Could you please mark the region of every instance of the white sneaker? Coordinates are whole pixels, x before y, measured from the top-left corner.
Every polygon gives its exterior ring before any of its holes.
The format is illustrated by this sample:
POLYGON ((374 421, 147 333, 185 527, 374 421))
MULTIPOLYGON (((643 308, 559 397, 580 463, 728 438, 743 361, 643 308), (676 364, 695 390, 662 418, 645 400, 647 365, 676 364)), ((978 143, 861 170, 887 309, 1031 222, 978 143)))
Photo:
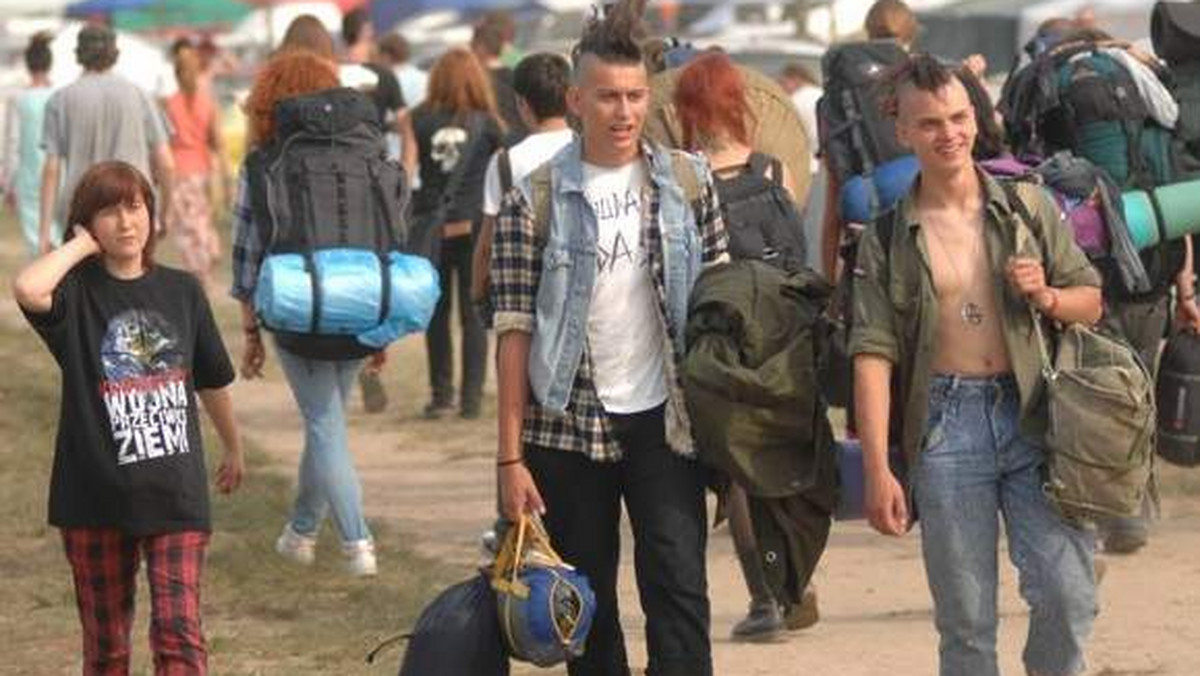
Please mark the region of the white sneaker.
POLYGON ((373 540, 366 539, 345 543, 342 547, 344 555, 348 558, 347 568, 351 575, 356 577, 373 576, 377 574, 377 565, 373 540))
POLYGON ((285 558, 302 565, 312 565, 315 560, 315 552, 317 541, 315 537, 302 535, 295 532, 289 522, 277 540, 275 546, 276 552, 285 558))

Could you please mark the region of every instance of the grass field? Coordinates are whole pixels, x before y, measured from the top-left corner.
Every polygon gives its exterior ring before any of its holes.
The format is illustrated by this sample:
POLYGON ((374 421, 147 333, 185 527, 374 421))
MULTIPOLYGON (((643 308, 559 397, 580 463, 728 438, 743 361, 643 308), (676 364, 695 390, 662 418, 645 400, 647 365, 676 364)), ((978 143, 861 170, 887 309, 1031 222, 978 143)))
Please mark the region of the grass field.
MULTIPOLYGON (((241 490, 231 497, 214 496, 214 533, 204 580, 204 623, 209 642, 211 673, 223 675, 394 674, 399 652, 386 652, 374 666, 364 665, 363 657, 380 639, 410 626, 423 601, 449 580, 436 576, 434 565, 394 546, 404 538, 383 524, 371 523, 388 564, 375 579, 353 580, 341 571, 335 557, 320 557, 315 568, 305 569, 284 562, 270 550, 291 498, 290 467, 270 467, 251 444, 247 479, 241 490)), ((0 675, 78 674, 80 639, 71 580, 57 531, 46 524, 46 502, 58 409, 59 374, 49 354, 20 318, 8 285, 22 261, 22 249, 11 217, 0 217, 0 267, 5 281, 0 321, 0 448, 0 634, 5 650, 0 659, 0 675)), ((146 633, 149 597, 144 583, 138 594, 138 620, 134 630, 135 674, 151 673, 146 633)), ((231 305, 217 312, 229 335, 237 335, 231 305)), ((211 467, 215 467, 219 444, 210 429, 205 438, 211 467)), ((334 529, 327 529, 323 550, 335 551, 334 529)))

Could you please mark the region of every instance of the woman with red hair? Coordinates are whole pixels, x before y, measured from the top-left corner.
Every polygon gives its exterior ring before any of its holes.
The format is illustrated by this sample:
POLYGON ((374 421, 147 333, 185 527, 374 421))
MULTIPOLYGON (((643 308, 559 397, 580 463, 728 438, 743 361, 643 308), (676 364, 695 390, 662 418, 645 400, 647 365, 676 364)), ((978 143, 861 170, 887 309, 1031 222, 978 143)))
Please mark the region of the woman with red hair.
MULTIPOLYGON (((350 447, 345 412, 347 396, 363 364, 360 358, 315 359, 294 352, 277 340, 275 352, 304 421, 305 440, 298 472, 296 495, 290 514, 276 543, 276 552, 288 560, 307 566, 315 561, 318 531, 329 515, 339 531, 347 569, 353 576, 375 576, 377 569, 374 541, 363 514, 362 494, 350 447)), ((316 50, 282 49, 258 74, 245 104, 251 153, 243 163, 234 209, 233 283, 230 294, 241 302, 244 342, 241 372, 246 379, 261 377, 267 354, 253 301, 270 234, 268 224, 256 219, 263 206, 250 188, 250 172, 261 166, 258 155, 280 139, 274 116, 277 104, 286 99, 331 89, 340 85, 335 64, 316 50)))
POLYGON ((501 147, 505 128, 487 72, 472 52, 464 48, 452 48, 439 59, 431 70, 426 100, 412 112, 420 172, 420 187, 413 195, 414 220, 440 219, 441 257, 439 264, 441 296, 426 335, 431 399, 423 412, 428 419, 438 419, 455 408, 453 341, 450 328, 454 281, 457 277, 457 309, 461 331, 461 385, 458 398, 459 414, 466 420, 479 417, 487 363, 487 333, 470 297, 473 238, 482 217, 484 179, 491 155, 501 147))
MULTIPOLYGON (((729 254, 735 259, 759 259, 793 271, 804 264, 802 221, 788 222, 782 211, 761 210, 759 206, 773 207, 776 194, 785 202, 795 199, 787 189, 790 177, 784 165, 775 158, 753 150, 751 144, 757 122, 748 101, 746 84, 739 68, 722 52, 709 52, 691 61, 679 75, 672 100, 681 125, 684 149, 705 154, 713 170, 714 180, 729 237, 729 254), (762 200, 750 208, 729 208, 733 203, 746 204, 746 200, 762 200), (781 229, 795 227, 795 231, 782 238, 771 237, 781 229), (747 223, 747 214, 760 216, 747 223)), ((751 599, 749 614, 732 629, 735 640, 764 640, 779 634, 786 625, 798 629, 815 621, 815 596, 806 592, 803 606, 798 599, 777 599, 767 579, 751 521, 749 502, 744 488, 731 482, 725 497, 732 536, 751 599)))

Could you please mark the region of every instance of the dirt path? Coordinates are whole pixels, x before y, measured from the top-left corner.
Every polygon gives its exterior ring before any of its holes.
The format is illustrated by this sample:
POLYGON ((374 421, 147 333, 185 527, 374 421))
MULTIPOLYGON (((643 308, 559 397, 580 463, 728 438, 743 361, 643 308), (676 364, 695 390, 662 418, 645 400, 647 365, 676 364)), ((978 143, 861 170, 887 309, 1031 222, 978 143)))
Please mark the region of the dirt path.
MULTIPOLYGON (((936 639, 916 534, 897 540, 880 538, 859 523, 837 523, 816 580, 820 596, 822 622, 784 642, 766 645, 734 644, 727 639, 730 627, 741 617, 747 600, 728 536, 723 529, 712 535, 709 556, 715 672, 723 676, 791 675, 820 676, 912 676, 936 673, 936 639)), ((478 560, 478 539, 493 515, 494 420, 488 407, 482 420, 430 422, 418 419, 425 400, 423 344, 418 337, 393 348, 386 376, 392 401, 386 414, 366 416, 356 400, 351 408, 352 445, 363 482, 368 517, 395 523, 419 552, 466 569, 478 560)), ((1091 645, 1089 674, 1096 676, 1166 675, 1195 676, 1200 673, 1200 503, 1200 476, 1167 469, 1167 486, 1190 485, 1191 498, 1180 497, 1178 487, 1166 499, 1151 547, 1136 557, 1109 560, 1109 571, 1102 587, 1102 610, 1091 645)), ((294 473, 302 438, 299 418, 279 371, 273 366, 267 381, 240 382, 234 395, 245 432, 279 461, 279 470, 294 473)), ((1010 676, 1023 673, 1019 657, 1028 620, 1010 566, 1003 565, 1000 648, 1002 668, 1010 676)), ((622 601, 624 624, 635 669, 644 664, 644 646, 628 546, 624 550, 622 601)), ((382 575, 404 575, 382 560, 382 575)), ((518 674, 556 672, 517 669, 518 674)))

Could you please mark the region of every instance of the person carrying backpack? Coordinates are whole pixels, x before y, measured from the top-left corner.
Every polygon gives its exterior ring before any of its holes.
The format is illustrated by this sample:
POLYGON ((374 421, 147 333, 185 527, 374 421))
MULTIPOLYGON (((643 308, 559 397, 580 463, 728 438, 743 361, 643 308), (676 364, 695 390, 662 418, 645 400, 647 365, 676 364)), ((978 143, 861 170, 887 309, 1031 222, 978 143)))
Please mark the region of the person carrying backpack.
MULTIPOLYGON (((1175 131, 1180 111, 1162 79, 1168 77, 1159 62, 1096 29, 1082 29, 1061 18, 1045 22, 1026 49, 1033 61, 1010 76, 1003 89, 1001 107, 1010 144, 1017 153, 1045 156, 1065 149, 1101 168, 1120 190, 1151 189, 1182 178, 1175 131)), ((1112 255, 1094 260, 1102 275, 1105 306, 1103 325, 1129 340, 1151 372, 1156 373, 1161 343, 1171 322, 1171 289, 1175 287, 1175 326, 1200 328, 1200 309, 1196 305, 1191 237, 1164 241, 1138 254, 1147 282, 1135 287, 1112 255)), ((1103 519, 1099 524, 1106 552, 1123 554, 1137 551, 1148 542, 1151 506, 1148 501, 1141 517, 1103 519)))
MULTIPOLYGON (((827 175, 825 205, 821 240, 823 271, 831 281, 838 279, 838 254, 851 219, 842 209, 842 190, 854 176, 865 177, 871 182, 874 169, 909 154, 896 142, 894 128, 882 113, 879 102, 879 78, 892 66, 903 61, 916 38, 918 27, 916 16, 902 0, 877 0, 866 14, 865 25, 868 41, 835 46, 826 53, 822 60, 824 94, 818 104, 818 119, 820 123, 820 157, 827 175)), ((859 223, 866 223, 891 204, 878 201, 867 206, 865 217, 860 216, 859 223)))
POLYGON ((570 676, 631 673, 621 630, 617 591, 622 505, 628 513, 638 554, 635 566, 648 646, 647 672, 664 676, 711 676, 710 606, 707 594, 705 472, 696 460, 689 416, 679 376, 689 295, 702 270, 727 261, 726 236, 709 174, 701 158, 645 141, 642 133, 650 103, 650 85, 641 47, 631 34, 645 7, 641 0, 623 0, 588 22, 573 55, 574 82, 567 99, 580 124, 580 135, 502 200, 490 261, 498 349, 499 434, 497 456, 498 500, 504 517, 515 522, 524 514, 540 513, 557 552, 587 576, 596 595, 596 610, 584 654, 567 665, 570 676))
MULTIPOLYGON (((759 260, 793 274, 805 268, 804 222, 786 185, 786 167, 773 157, 751 150, 750 141, 754 120, 740 72, 726 54, 709 53, 692 60, 680 73, 673 96, 686 150, 704 153, 713 169, 714 183, 729 239, 729 254, 735 260, 759 260)), ((779 523, 763 516, 771 513, 768 500, 756 495, 748 496, 744 487, 731 479, 725 497, 734 544, 751 599, 749 614, 732 628, 735 640, 764 640, 776 635, 785 627, 785 615, 791 629, 814 623, 817 613, 815 594, 806 588, 824 546, 830 526, 830 516, 817 505, 809 506, 802 495, 795 498, 803 507, 790 511, 804 518, 779 523), (779 530, 814 544, 805 548, 813 560, 793 561, 786 550, 771 558, 778 570, 795 569, 799 584, 791 590, 773 589, 754 533, 757 529, 779 530)), ((826 449, 801 448, 801 440, 797 440, 796 452, 820 456, 826 449)), ((815 381, 794 386, 816 390, 815 381)), ((751 268, 742 268, 749 277, 755 277, 751 268)))
MULTIPOLYGON (((272 58, 258 74, 246 103, 252 151, 244 160, 235 199, 232 296, 241 302, 245 344, 241 365, 243 378, 262 377, 266 353, 255 302, 267 256, 281 250, 311 251, 333 240, 371 248, 381 235, 382 215, 369 206, 377 203, 367 196, 382 191, 380 206, 396 216, 401 206, 391 200, 402 186, 365 183, 368 175, 401 179, 400 168, 380 165, 386 150, 376 110, 364 94, 340 87, 335 63, 305 50, 287 50, 272 58), (338 171, 355 163, 373 168, 358 175, 338 171), (305 121, 332 127, 311 135, 304 129, 305 121), (319 165, 330 173, 306 173, 302 168, 319 165), (315 199, 302 199, 293 188, 298 188, 315 199), (305 162, 306 152, 314 157, 314 162, 305 162)), ((305 443, 300 464, 296 497, 288 520, 276 543, 276 551, 285 558, 309 566, 315 559, 318 530, 329 513, 340 534, 348 571, 355 576, 374 575, 377 569, 374 542, 363 514, 361 490, 352 459, 346 427, 345 403, 367 354, 380 361, 384 353, 357 342, 353 336, 327 336, 277 330, 275 334, 276 353, 304 421, 305 443)))
POLYGON ((897 138, 920 160, 920 178, 890 217, 874 222, 863 234, 855 270, 855 314, 852 338, 858 430, 862 442, 867 514, 872 527, 886 535, 903 536, 920 517, 923 556, 934 605, 942 676, 996 676, 999 672, 996 651, 999 517, 1003 517, 1012 559, 1019 570, 1022 595, 1030 606, 1030 631, 1023 655, 1026 673, 1042 676, 1073 676, 1084 669, 1083 653, 1096 613, 1092 534, 1063 520, 1043 489, 1047 422, 1041 352, 1030 306, 1051 322, 1093 324, 1101 315, 1100 279, 1061 221, 1056 207, 1043 192, 1019 183, 1010 191, 978 169, 972 156, 976 132, 969 96, 954 72, 928 55, 916 55, 889 76, 889 109, 896 117, 897 138), (900 412, 899 441, 906 459, 908 485, 902 485, 887 465, 893 398, 900 412))

